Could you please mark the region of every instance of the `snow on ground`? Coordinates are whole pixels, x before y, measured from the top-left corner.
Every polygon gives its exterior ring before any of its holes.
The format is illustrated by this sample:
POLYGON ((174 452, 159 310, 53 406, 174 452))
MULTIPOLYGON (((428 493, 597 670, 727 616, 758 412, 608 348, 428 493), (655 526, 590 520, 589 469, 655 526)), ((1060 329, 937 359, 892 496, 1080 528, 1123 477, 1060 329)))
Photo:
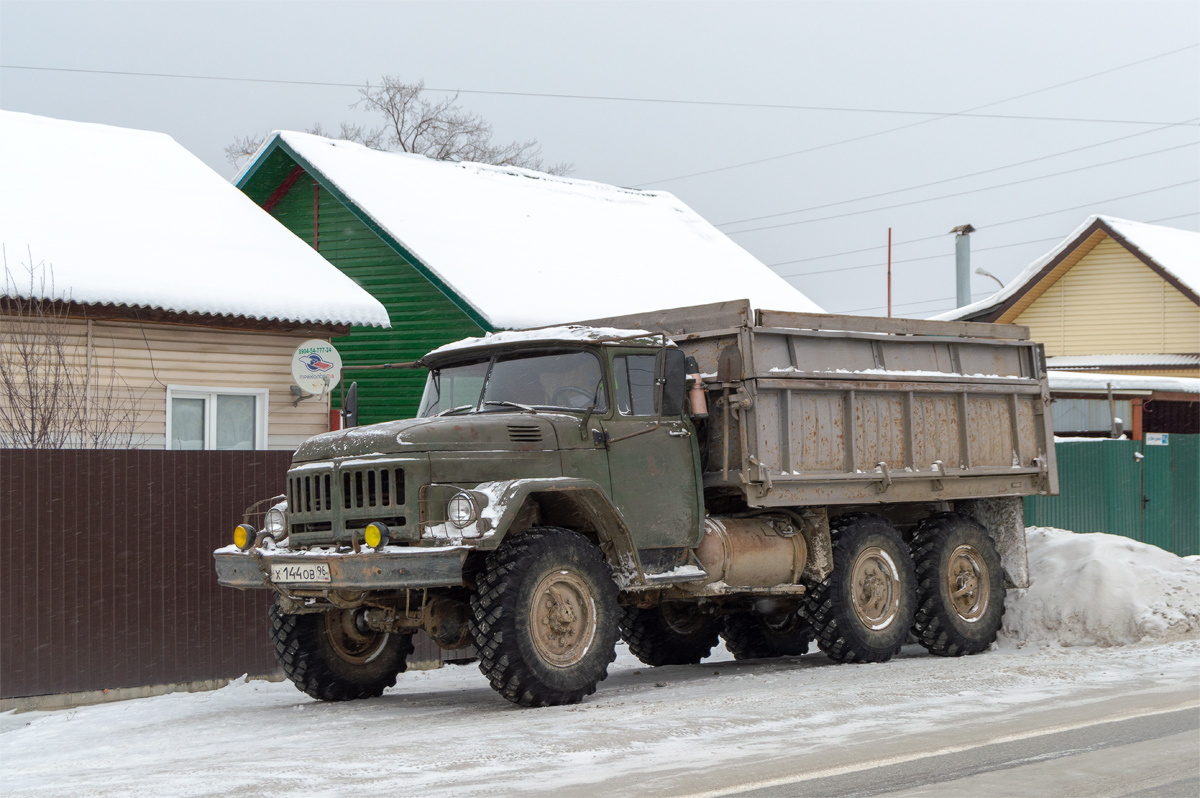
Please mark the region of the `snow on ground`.
POLYGON ((729 778, 770 760, 814 761, 846 747, 891 743, 900 735, 957 735, 981 725, 1000 730, 1053 710, 1056 718, 1115 699, 1185 700, 1200 688, 1200 636, 1196 628, 1198 558, 1183 559, 1119 538, 1031 528, 1030 563, 1034 582, 1026 592, 1009 591, 1007 643, 979 656, 951 659, 929 656, 920 646, 907 646, 893 662, 871 665, 836 665, 821 654, 737 663, 722 647, 702 665, 647 668, 619 646, 617 659, 597 693, 578 706, 522 710, 497 697, 474 666, 409 673, 380 699, 339 704, 317 703, 286 683, 240 682, 210 693, 177 694, 70 710, 0 715, 0 781, 9 795, 205 795, 457 795, 498 794, 615 795, 678 794, 686 780, 729 778), (1161 644, 1150 639, 1188 637, 1161 644))
POLYGON ((1055 528, 1029 527, 1027 533, 1031 585, 1028 589, 1009 591, 1003 629, 1005 639, 1018 643, 1056 643, 1067 646, 1093 645, 1112 646, 1139 642, 1164 641, 1200 636, 1200 556, 1182 558, 1151 545, 1109 534, 1079 534, 1055 528))

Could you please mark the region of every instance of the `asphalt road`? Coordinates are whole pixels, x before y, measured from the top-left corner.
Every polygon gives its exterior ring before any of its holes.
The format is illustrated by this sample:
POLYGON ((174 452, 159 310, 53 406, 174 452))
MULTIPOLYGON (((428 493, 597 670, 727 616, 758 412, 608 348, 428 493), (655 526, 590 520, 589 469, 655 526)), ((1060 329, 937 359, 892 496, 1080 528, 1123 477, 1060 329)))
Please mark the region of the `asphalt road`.
MULTIPOLYGON (((1192 706, 1185 709, 1161 711, 1115 720, 1092 722, 1065 729, 1026 732, 978 744, 969 744, 944 753, 937 749, 914 753, 898 763, 895 756, 841 768, 834 774, 811 770, 707 793, 750 798, 785 796, 860 798, 871 796, 1108 796, 1127 798, 1195 798, 1200 795, 1200 707, 1192 706)), ((922 744, 919 735, 912 744, 922 744)))

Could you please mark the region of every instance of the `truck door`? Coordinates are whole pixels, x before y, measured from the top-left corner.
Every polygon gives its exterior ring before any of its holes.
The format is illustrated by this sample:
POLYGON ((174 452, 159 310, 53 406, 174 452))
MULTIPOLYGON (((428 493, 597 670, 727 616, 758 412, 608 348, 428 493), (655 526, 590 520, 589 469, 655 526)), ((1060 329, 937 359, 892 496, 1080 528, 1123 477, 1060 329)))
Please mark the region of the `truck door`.
MULTIPOLYGON (((656 378, 656 354, 625 352, 618 350, 612 358, 614 373, 614 411, 603 424, 610 441, 608 455, 613 501, 622 513, 639 549, 698 545, 701 529, 701 497, 699 485, 698 451, 693 431, 683 416, 683 401, 664 409, 661 426, 654 428, 658 418, 656 378)), ((681 372, 683 355, 679 350, 667 349, 668 366, 677 356, 681 372)))

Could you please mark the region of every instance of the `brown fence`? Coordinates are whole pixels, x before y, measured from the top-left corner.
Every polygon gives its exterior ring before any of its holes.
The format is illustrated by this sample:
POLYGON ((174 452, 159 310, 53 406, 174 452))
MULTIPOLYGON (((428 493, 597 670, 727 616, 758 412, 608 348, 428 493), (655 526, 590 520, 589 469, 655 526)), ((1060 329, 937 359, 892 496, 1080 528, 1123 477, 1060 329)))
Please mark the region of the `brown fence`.
MULTIPOLYGON (((277 666, 268 640, 266 614, 271 597, 267 591, 238 591, 217 585, 211 551, 227 543, 246 506, 281 492, 292 453, 271 451, 197 452, 134 450, 0 450, 0 698, 189 682, 275 672, 277 666)), ((427 640, 418 646, 417 659, 437 659, 436 648, 427 640)))

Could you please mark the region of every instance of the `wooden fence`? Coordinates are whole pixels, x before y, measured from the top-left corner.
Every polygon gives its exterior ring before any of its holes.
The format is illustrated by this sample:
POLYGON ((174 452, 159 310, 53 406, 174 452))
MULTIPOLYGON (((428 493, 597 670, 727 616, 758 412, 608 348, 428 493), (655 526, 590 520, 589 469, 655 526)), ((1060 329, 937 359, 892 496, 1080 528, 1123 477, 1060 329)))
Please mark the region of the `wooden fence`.
MULTIPOLYGON (((291 455, 290 451, 0 450, 0 699, 106 689, 185 683, 277 672, 265 618, 272 595, 266 591, 238 591, 217 585, 211 551, 227 543, 246 506, 281 492, 291 455)), ((419 642, 415 660, 439 660, 438 649, 426 639, 419 642)))

